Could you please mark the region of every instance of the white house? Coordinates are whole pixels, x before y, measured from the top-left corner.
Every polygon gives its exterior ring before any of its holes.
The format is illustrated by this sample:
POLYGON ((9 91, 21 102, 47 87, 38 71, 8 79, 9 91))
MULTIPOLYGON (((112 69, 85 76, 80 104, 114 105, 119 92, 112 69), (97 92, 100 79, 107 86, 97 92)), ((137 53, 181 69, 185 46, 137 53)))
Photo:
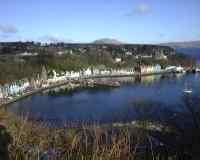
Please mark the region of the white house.
POLYGON ((141 58, 152 58, 154 56, 150 55, 141 55, 141 58))
POLYGON ((124 75, 133 74, 134 73, 134 69, 130 68, 124 68, 126 69, 115 70, 111 70, 111 74, 114 75, 124 75))
POLYGON ((125 53, 126 55, 131 56, 132 54, 132 52, 129 52, 129 51, 125 53))
POLYGON ((9 86, 10 85, 6 84, 2 87, 2 90, 3 98, 7 98, 9 94, 9 86))
POLYGON ((4 98, 3 97, 3 93, 2 86, 0 86, 0 99, 4 98))
POLYGON ((72 71, 70 74, 70 78, 79 78, 80 76, 80 72, 76 72, 72 71))
POLYGON ((57 55, 63 55, 65 53, 63 51, 59 51, 58 50, 57 55))
MULTIPOLYGON (((47 80, 48 83, 56 83, 57 82, 66 80, 66 78, 67 76, 65 75, 70 74, 68 72, 66 73, 63 72, 61 75, 58 75, 55 70, 51 71, 53 72, 53 77, 52 78, 47 80)), ((46 86, 46 85, 45 84, 45 86, 46 86)))
POLYGON ((91 76, 92 74, 92 70, 89 68, 87 68, 84 72, 84 76, 91 76))
POLYGON ((53 77, 47 80, 48 83, 53 83, 57 82, 57 74, 55 70, 53 70, 52 73, 53 73, 53 77))
POLYGON ((21 93, 25 91, 26 91, 27 88, 30 87, 30 84, 28 80, 26 79, 22 80, 18 82, 15 82, 9 85, 9 93, 11 96, 14 95, 21 93))
POLYGON ((101 70, 100 73, 102 75, 109 75, 110 73, 110 71, 108 70, 101 70))
POLYGON ((154 66, 154 73, 158 73, 162 71, 161 66, 158 64, 154 66))
POLYGON ((39 54, 37 52, 33 53, 29 52, 25 52, 18 55, 21 56, 37 56, 39 54))
POLYGON ((36 82, 34 78, 31 78, 30 85, 31 88, 36 89, 37 87, 37 86, 36 82))
POLYGON ((71 72, 67 71, 65 73, 66 78, 69 78, 71 74, 71 72))
POLYGON ((101 73, 99 69, 95 68, 93 68, 92 72, 93 76, 100 75, 100 73, 101 73))
POLYGON ((179 72, 180 72, 180 73, 185 71, 183 67, 179 66, 177 68, 176 66, 176 71, 179 72))
POLYGON ((123 60, 120 58, 115 58, 115 62, 117 63, 119 63, 123 60))

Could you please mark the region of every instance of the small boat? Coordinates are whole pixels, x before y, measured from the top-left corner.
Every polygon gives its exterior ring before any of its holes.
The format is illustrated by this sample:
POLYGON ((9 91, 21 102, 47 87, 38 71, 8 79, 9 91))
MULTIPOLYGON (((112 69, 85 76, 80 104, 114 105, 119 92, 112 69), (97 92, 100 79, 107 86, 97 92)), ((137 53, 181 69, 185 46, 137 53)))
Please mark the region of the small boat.
POLYGON ((188 87, 188 84, 186 82, 185 89, 183 91, 184 93, 188 93, 188 94, 192 93, 192 89, 188 87))
POLYGON ((200 72, 200 68, 196 68, 196 72, 200 72))
POLYGON ((186 90, 185 88, 184 93, 192 93, 192 90, 186 90))

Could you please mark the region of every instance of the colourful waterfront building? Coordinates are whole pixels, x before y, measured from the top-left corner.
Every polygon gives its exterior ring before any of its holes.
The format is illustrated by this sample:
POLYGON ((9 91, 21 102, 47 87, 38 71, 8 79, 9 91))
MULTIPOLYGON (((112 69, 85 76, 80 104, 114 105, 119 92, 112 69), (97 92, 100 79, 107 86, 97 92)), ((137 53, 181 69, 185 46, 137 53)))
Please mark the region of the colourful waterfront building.
POLYGON ((3 97, 3 95, 2 86, 0 84, 0 99, 4 98, 3 97))
POLYGON ((157 73, 161 72, 161 66, 158 64, 154 65, 156 66, 145 65, 141 65, 139 69, 140 73, 142 74, 146 74, 157 73))

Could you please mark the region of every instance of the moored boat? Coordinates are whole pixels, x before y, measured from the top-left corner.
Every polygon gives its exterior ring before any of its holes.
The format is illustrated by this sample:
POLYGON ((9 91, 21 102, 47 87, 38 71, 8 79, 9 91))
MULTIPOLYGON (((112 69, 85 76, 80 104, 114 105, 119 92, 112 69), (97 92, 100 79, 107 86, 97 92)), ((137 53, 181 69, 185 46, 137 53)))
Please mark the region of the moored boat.
POLYGON ((182 91, 185 93, 190 94, 194 91, 191 90, 193 89, 189 87, 187 83, 185 85, 185 89, 182 91))

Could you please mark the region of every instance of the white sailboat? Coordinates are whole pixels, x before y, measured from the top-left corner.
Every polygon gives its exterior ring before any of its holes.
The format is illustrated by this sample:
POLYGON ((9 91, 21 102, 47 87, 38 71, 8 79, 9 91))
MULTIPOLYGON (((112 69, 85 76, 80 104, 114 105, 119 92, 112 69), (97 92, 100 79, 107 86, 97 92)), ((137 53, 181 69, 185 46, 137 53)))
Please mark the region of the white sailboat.
POLYGON ((188 86, 187 82, 185 85, 185 89, 183 91, 184 93, 188 93, 188 94, 192 93, 192 89, 188 87, 188 86))

